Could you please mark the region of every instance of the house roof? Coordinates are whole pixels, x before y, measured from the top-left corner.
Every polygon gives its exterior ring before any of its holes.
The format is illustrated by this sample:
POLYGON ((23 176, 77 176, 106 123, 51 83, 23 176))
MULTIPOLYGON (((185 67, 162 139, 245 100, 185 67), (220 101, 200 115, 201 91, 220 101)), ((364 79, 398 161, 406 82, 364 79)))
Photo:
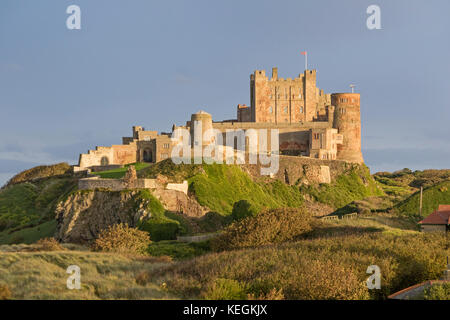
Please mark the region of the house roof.
POLYGON ((438 284, 450 283, 450 281, 446 280, 429 280, 424 282, 423 282, 404 289, 388 296, 388 299, 406 299, 411 298, 411 295, 415 295, 419 294, 419 290, 422 293, 425 288, 438 284))
POLYGON ((438 210, 434 212, 427 217, 418 223, 420 224, 441 225, 449 225, 450 223, 450 205, 439 205, 439 206, 438 210))

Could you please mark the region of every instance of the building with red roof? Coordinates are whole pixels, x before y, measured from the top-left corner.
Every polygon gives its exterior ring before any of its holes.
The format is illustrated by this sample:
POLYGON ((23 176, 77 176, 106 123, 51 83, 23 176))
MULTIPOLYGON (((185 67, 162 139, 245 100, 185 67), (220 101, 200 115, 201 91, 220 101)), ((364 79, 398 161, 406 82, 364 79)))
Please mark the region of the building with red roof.
POLYGON ((425 232, 438 231, 450 231, 450 205, 439 205, 438 210, 433 212, 427 217, 418 223, 421 225, 421 230, 425 232))

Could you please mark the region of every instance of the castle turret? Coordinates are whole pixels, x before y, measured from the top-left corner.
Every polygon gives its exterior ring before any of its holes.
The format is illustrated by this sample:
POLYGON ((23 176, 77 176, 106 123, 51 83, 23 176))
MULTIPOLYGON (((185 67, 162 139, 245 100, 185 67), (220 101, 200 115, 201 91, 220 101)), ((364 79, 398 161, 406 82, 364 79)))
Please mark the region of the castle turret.
POLYGON ((209 141, 203 141, 204 133, 208 130, 212 129, 212 115, 204 111, 200 110, 200 111, 196 113, 191 115, 191 122, 190 131, 192 142, 192 146, 199 145, 204 146, 202 145, 207 145, 211 142, 209 141), (201 131, 195 132, 194 131, 196 122, 200 122, 201 124, 201 131))
POLYGON ((361 130, 360 107, 360 94, 354 93, 333 93, 331 96, 331 104, 335 107, 333 127, 337 129, 339 133, 343 135, 343 144, 337 146, 337 159, 360 163, 362 163, 363 159, 361 149, 361 130))

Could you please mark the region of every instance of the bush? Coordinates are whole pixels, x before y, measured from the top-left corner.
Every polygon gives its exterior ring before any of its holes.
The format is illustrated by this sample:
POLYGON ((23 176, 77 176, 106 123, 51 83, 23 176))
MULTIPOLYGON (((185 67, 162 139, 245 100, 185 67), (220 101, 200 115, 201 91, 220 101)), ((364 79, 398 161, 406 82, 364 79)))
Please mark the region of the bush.
POLYGON ((246 286, 242 284, 235 280, 219 278, 214 281, 208 291, 206 292, 205 297, 206 300, 242 300, 246 299, 247 295, 247 290, 246 286))
POLYGON ((144 254, 151 242, 147 232, 132 228, 125 224, 120 223, 109 227, 101 232, 99 236, 95 241, 93 246, 93 250, 98 251, 112 252, 136 254, 144 254))
POLYGON ((251 203, 250 201, 246 200, 241 200, 234 203, 232 213, 232 218, 237 221, 249 217, 255 216, 260 212, 261 208, 251 203))
POLYGON ((283 208, 279 209, 272 209, 263 211, 258 215, 253 217, 249 217, 240 221, 235 222, 225 229, 221 235, 211 241, 211 245, 214 250, 223 250, 258 246, 289 241, 302 234, 311 230, 311 223, 312 217, 303 210, 292 208, 283 208))
POLYGON ((39 251, 60 251, 65 250, 58 241, 54 238, 42 238, 36 242, 39 251))
POLYGON ((424 300, 450 300, 450 283, 446 283, 442 284, 436 284, 431 286, 431 287, 424 290, 424 300))
POLYGON ((448 239, 441 235, 412 233, 401 236, 379 232, 364 234, 353 234, 323 237, 256 248, 249 248, 208 254, 189 260, 180 261, 162 268, 149 270, 151 276, 167 283, 169 291, 185 299, 198 299, 205 296, 211 289, 217 278, 236 280, 252 298, 270 296, 274 288, 281 289, 284 297, 290 300, 295 299, 386 299, 390 294, 424 281, 440 277, 442 273, 442 266, 448 254, 448 239), (381 290, 367 290, 366 281, 369 276, 366 272, 368 265, 377 264, 381 270, 381 290))
POLYGON ((8 286, 6 285, 0 284, 0 300, 9 300, 11 297, 11 292, 8 286))
POLYGON ((179 222, 170 219, 162 218, 150 218, 142 223, 139 227, 140 229, 149 233, 153 241, 172 240, 176 240, 177 236, 180 232, 181 228, 179 222))

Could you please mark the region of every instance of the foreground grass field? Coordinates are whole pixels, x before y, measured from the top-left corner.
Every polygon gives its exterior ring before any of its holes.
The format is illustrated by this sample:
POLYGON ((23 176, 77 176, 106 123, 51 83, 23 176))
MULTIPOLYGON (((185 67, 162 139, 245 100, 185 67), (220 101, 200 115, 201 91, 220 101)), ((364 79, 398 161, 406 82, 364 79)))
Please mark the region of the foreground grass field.
POLYGON ((109 253, 97 253, 85 251, 60 251, 58 252, 0 252, 0 284, 7 284, 12 294, 11 299, 172 299, 176 297, 165 290, 163 286, 152 283, 143 285, 136 282, 136 278, 143 272, 164 266, 168 262, 159 261, 155 258, 135 258, 109 253), (66 282, 69 275, 65 270, 71 265, 78 265, 81 270, 81 290, 67 290, 66 282))

